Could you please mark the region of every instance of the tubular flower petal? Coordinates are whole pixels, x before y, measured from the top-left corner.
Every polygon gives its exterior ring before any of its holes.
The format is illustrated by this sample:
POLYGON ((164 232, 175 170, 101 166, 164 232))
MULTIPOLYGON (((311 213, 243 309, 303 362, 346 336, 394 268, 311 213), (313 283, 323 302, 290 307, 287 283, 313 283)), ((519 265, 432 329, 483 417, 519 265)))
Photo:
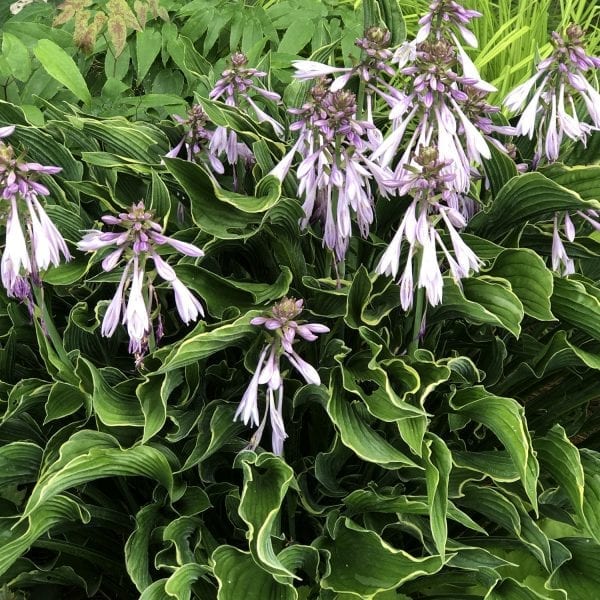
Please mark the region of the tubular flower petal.
POLYGON ((280 363, 281 356, 285 356, 290 364, 300 373, 307 383, 320 385, 320 378, 315 368, 299 356, 292 346, 295 341, 296 331, 304 340, 313 341, 317 339, 317 334, 329 332, 328 326, 316 323, 305 323, 299 324, 296 318, 303 309, 303 301, 285 298, 271 309, 269 316, 254 317, 250 322, 257 326, 262 326, 275 337, 262 348, 255 372, 242 398, 234 416, 234 420, 241 419, 247 426, 250 420, 257 429, 248 445, 248 449, 255 449, 260 442, 267 418, 269 414, 272 433, 272 451, 280 455, 283 451, 283 442, 287 436, 283 419, 283 397, 284 389, 280 363), (265 411, 262 421, 259 422, 258 405, 258 392, 261 385, 266 385, 265 411))

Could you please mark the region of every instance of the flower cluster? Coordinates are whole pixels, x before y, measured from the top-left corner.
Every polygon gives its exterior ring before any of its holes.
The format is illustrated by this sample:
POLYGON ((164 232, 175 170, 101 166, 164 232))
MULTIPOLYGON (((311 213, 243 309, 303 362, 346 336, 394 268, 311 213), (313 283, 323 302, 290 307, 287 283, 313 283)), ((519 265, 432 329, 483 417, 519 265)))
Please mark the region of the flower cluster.
POLYGON ((473 177, 479 177, 478 167, 484 158, 490 158, 489 142, 503 149, 502 145, 488 136, 492 133, 509 133, 510 130, 494 125, 489 116, 499 110, 485 102, 485 96, 496 88, 482 79, 477 69, 463 47, 455 31, 459 33, 466 44, 476 48, 477 40, 467 27, 471 20, 481 15, 477 11, 467 10, 451 0, 437 0, 430 5, 429 12, 418 22, 421 26, 414 41, 403 45, 395 55, 400 74, 407 77, 407 90, 384 96, 391 108, 392 131, 372 156, 384 165, 392 165, 408 130, 413 130, 396 165, 394 175, 400 184, 408 174, 406 167, 420 148, 436 146, 445 171, 455 175, 449 184, 458 194, 467 194, 473 177))
MULTIPOLYGON (((204 316, 203 308, 200 303, 177 276, 174 270, 157 252, 158 247, 166 244, 187 256, 200 257, 204 255, 203 251, 192 244, 173 239, 164 235, 161 225, 153 221, 153 214, 145 209, 144 203, 133 204, 129 212, 121 213, 117 216, 108 215, 101 218, 108 225, 121 227, 124 231, 110 232, 95 230, 88 231, 78 245, 78 249, 85 251, 94 251, 114 246, 117 247, 102 260, 102 268, 106 271, 112 271, 124 257, 125 264, 117 290, 105 313, 101 329, 102 336, 112 337, 120 321, 126 325, 130 340, 129 351, 139 359, 147 352, 152 325, 152 308, 154 292, 153 279, 146 271, 146 262, 148 258, 152 259, 156 271, 161 278, 168 282, 174 291, 177 310, 184 323, 196 320, 199 315, 204 316), (125 304, 125 294, 128 289, 128 298, 125 304)), ((162 334, 162 323, 159 316, 156 338, 160 338, 162 334)))
POLYGON ((353 93, 345 90, 331 91, 323 79, 311 89, 312 100, 299 109, 289 110, 300 118, 291 125, 291 129, 299 132, 298 140, 271 173, 283 181, 297 152, 303 157, 296 172, 299 181, 298 194, 304 197, 303 209, 305 214, 300 226, 305 229, 311 219, 323 223, 323 244, 333 250, 338 261, 343 261, 348 247, 352 229, 351 214, 355 212, 361 236, 366 237, 373 219, 373 197, 370 180, 375 180, 382 195, 387 195, 389 190, 384 181, 390 177, 388 173, 367 157, 375 147, 366 134, 375 127, 371 123, 356 119, 356 98, 353 93))
POLYGON ((177 115, 173 115, 175 120, 186 127, 187 131, 180 141, 166 156, 168 158, 174 158, 178 156, 184 146, 185 147, 187 160, 200 163, 208 168, 209 172, 213 171, 218 174, 224 174, 224 167, 222 163, 216 155, 210 148, 210 144, 213 134, 213 132, 205 127, 209 119, 200 104, 194 104, 189 111, 187 118, 183 118, 177 115))
POLYGON ((600 67, 600 58, 587 55, 583 42, 583 30, 577 25, 571 24, 566 30, 564 38, 555 31, 552 35, 554 50, 551 56, 541 61, 537 66, 537 72, 529 79, 509 93, 503 102, 510 110, 515 111, 521 108, 533 92, 515 128, 515 135, 527 135, 531 140, 537 132, 537 140, 534 167, 544 155, 549 162, 557 161, 561 143, 565 135, 572 140, 579 140, 585 143, 591 131, 600 128, 600 94, 588 81, 585 74, 590 69, 600 67), (583 100, 593 125, 580 120, 576 107, 577 96, 583 100))
MULTIPOLYGON (((39 196, 48 196, 50 192, 47 187, 35 180, 38 175, 52 175, 61 171, 60 167, 25 162, 17 156, 11 145, 0 142, 0 192, 3 203, 3 211, 6 215, 6 242, 1 261, 1 278, 9 297, 15 297, 25 301, 31 298, 31 290, 29 280, 39 285, 39 273, 52 265, 57 266, 61 260, 61 254, 66 261, 71 258, 66 242, 48 216, 39 200, 39 196)), ((0 128, 0 138, 5 138, 14 132, 15 126, 0 128)))
MULTIPOLYGON (((515 111, 527 104, 514 130, 516 135, 525 135, 532 139, 535 133, 537 137, 533 166, 537 166, 543 158, 552 163, 558 159, 561 145, 565 136, 575 141, 580 141, 585 145, 588 137, 593 130, 600 130, 600 93, 587 81, 586 72, 600 67, 600 58, 591 56, 586 53, 583 41, 584 32, 580 26, 571 23, 566 29, 564 37, 553 31, 552 38, 554 50, 550 56, 540 62, 534 75, 506 96, 504 103, 510 110, 515 111), (592 124, 581 119, 577 109, 577 98, 582 99, 592 124)), ((563 275, 575 273, 574 261, 568 256, 560 235, 561 225, 567 239, 572 242, 575 236, 575 226, 569 214, 555 214, 551 257, 553 270, 563 275)), ((596 210, 577 211, 579 216, 591 224, 595 229, 600 230, 600 219, 596 210)))
MULTIPOLYGON (((236 52, 231 57, 231 67, 224 71, 209 95, 210 99, 215 100, 223 98, 224 103, 229 106, 242 107, 244 103, 250 106, 259 122, 269 122, 278 136, 283 136, 283 127, 259 107, 250 95, 251 92, 256 93, 268 100, 279 101, 280 97, 277 93, 269 91, 256 85, 255 78, 265 77, 267 73, 247 66, 248 60, 242 52, 236 52)), ((212 154, 216 156, 225 155, 228 163, 235 166, 240 158, 247 164, 253 163, 254 159, 251 149, 244 143, 239 141, 236 132, 225 127, 219 125, 212 134, 209 144, 209 148, 212 154)))
POLYGON ((413 258, 417 256, 418 264, 417 284, 419 288, 425 288, 429 304, 435 306, 441 302, 443 287, 442 275, 437 256, 437 245, 441 248, 456 282, 468 276, 471 271, 478 271, 480 262, 476 255, 463 241, 457 230, 467 223, 460 210, 462 199, 452 188, 453 174, 447 172, 448 163, 440 160, 436 147, 421 147, 413 162, 405 167, 407 174, 401 182, 400 193, 413 195, 413 199, 391 243, 382 256, 376 269, 378 273, 390 275, 395 278, 398 272, 403 242, 409 243, 405 267, 399 282, 402 309, 407 310, 413 306, 414 286, 413 258), (446 246, 437 228, 441 221, 449 235, 454 256, 446 246))
POLYGON ((323 325, 314 323, 300 324, 296 319, 303 309, 303 300, 285 298, 272 308, 269 317, 256 317, 251 320, 252 325, 263 326, 274 335, 273 339, 262 348, 255 372, 245 392, 234 416, 234 420, 241 419, 245 425, 252 424, 257 428, 248 447, 253 450, 259 445, 266 423, 267 417, 270 416, 272 436, 272 449, 275 454, 281 455, 283 451, 283 443, 287 436, 283 420, 283 379, 280 367, 280 359, 284 355, 292 366, 300 373, 307 383, 320 384, 320 378, 315 368, 301 358, 293 348, 297 335, 307 341, 317 340, 317 334, 329 332, 329 328, 323 325), (267 385, 266 404, 262 419, 259 418, 258 397, 259 385, 267 385))

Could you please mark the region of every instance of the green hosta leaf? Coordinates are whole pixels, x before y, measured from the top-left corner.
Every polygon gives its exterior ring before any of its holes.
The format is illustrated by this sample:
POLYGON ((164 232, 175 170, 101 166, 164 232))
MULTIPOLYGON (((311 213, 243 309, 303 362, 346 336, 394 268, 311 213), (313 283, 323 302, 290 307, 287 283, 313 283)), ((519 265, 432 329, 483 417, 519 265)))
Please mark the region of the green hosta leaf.
POLYGON ((598 316, 600 312, 600 300, 598 295, 592 295, 583 283, 575 280, 555 277, 554 286, 554 292, 552 296, 552 310, 556 316, 592 336, 597 340, 600 340, 600 320, 598 316))
MULTIPOLYGON (((70 117, 70 122, 76 127, 83 130, 85 134, 92 136, 101 142, 108 156, 114 153, 122 163, 129 163, 134 164, 138 162, 157 165, 169 149, 169 141, 165 134, 156 127, 148 123, 136 122, 132 123, 122 116, 98 120, 90 118, 70 117)), ((137 199, 133 198, 126 202, 128 206, 137 199)), ((97 153, 84 153, 84 157, 93 155, 97 153)))
POLYGON ((48 74, 70 90, 74 95, 88 105, 91 105, 91 96, 86 83, 77 66, 73 59, 60 46, 48 39, 40 39, 34 49, 34 53, 48 74))
POLYGON ((0 521, 0 576, 5 573, 18 558, 27 551, 34 542, 58 524, 68 521, 80 520, 85 523, 89 522, 90 516, 88 511, 81 505, 71 498, 59 495, 51 498, 47 498, 41 506, 30 514, 26 520, 15 526, 14 522, 6 520, 0 521))
POLYGON ((508 533, 515 536, 520 536, 521 530, 521 523, 519 513, 512 502, 503 494, 499 491, 491 487, 483 486, 478 486, 470 484, 463 488, 463 496, 456 501, 461 506, 477 512, 481 514, 494 523, 498 524, 508 533))
POLYGON ((272 575, 257 565, 250 554, 233 547, 225 545, 217 548, 212 554, 213 572, 219 584, 219 600, 258 600, 298 600, 298 592, 290 585, 285 585, 276 581, 272 575))
POLYGON ((497 583, 491 591, 485 596, 485 600, 547 600, 547 595, 542 595, 529 587, 518 582, 513 579, 509 578, 497 583))
POLYGON ((506 280, 484 276, 462 279, 462 291, 451 278, 445 278, 444 292, 442 304, 434 309, 428 321, 432 323, 442 321, 448 318, 461 317, 474 324, 488 324, 503 327, 517 337, 520 332, 520 324, 524 315, 523 305, 519 299, 513 292, 506 280))
POLYGON ((374 326, 378 325, 384 317, 400 304, 398 289, 396 284, 387 279, 376 276, 371 280, 365 267, 361 265, 354 275, 347 298, 347 313, 344 321, 351 327, 357 328, 363 324, 374 326))
POLYGON ((133 393, 135 389, 135 380, 128 380, 119 372, 111 368, 98 369, 89 361, 80 356, 75 371, 81 382, 83 390, 91 396, 94 413, 107 426, 140 427, 145 426, 146 420, 139 402, 133 393))
POLYGON ((393 446, 382 436, 370 427, 368 423, 360 415, 355 406, 356 402, 345 396, 340 373, 336 371, 332 374, 330 391, 327 406, 327 410, 341 437, 342 442, 364 460, 378 464, 386 469, 393 469, 405 466, 416 466, 412 460, 393 446))
POLYGON ((62 382, 58 381, 52 387, 46 405, 46 416, 45 423, 65 417, 74 413, 84 406, 88 409, 90 404, 90 396, 72 384, 62 382))
POLYGON ((189 600, 192 596, 192 584, 205 576, 209 571, 208 567, 194 563, 188 563, 176 569, 169 578, 165 584, 165 591, 169 597, 173 597, 179 600, 189 600))
MULTIPOLYGON (((584 471, 580 458, 578 449, 569 441, 563 428, 559 425, 555 425, 545 436, 534 439, 534 447, 543 472, 548 472, 551 476, 562 488, 567 495, 573 508, 581 521, 587 525, 584 512, 584 498, 585 480, 584 471)), ((588 528, 589 534, 598 538, 600 531, 588 528)))
POLYGON ((421 576, 435 573, 441 569, 443 562, 439 556, 416 558, 404 551, 392 547, 381 539, 375 532, 361 528, 349 519, 339 519, 335 526, 331 540, 325 539, 320 543, 320 547, 328 552, 328 571, 321 581, 322 588, 348 594, 348 598, 358 598, 362 600, 372 600, 378 593, 394 589, 406 582, 421 576))
POLYGON ((445 560, 445 551, 448 532, 447 520, 448 502, 448 485, 452 464, 451 452, 443 441, 432 433, 425 442, 425 447, 422 454, 425 459, 425 470, 432 534, 436 548, 442 559, 445 560))
POLYGON ((225 190, 201 167, 191 162, 178 159, 165 159, 166 167, 190 197, 192 217, 200 229, 220 239, 231 239, 249 237, 255 234, 262 219, 261 213, 274 206, 280 196, 280 183, 273 177, 266 178, 262 186, 257 187, 257 192, 262 194, 257 197, 246 196, 225 190))
POLYGON ((163 375, 152 375, 147 377, 145 382, 139 385, 136 389, 136 394, 139 400, 145 420, 144 425, 144 434, 142 439, 142 443, 146 442, 160 431, 165 423, 167 412, 167 403, 171 393, 183 382, 183 376, 181 371, 168 371, 163 375))
POLYGON ((156 521, 160 512, 161 506, 157 504, 150 504, 140 509, 135 517, 136 526, 133 532, 128 539, 125 546, 125 557, 127 572, 140 593, 152 583, 152 578, 149 569, 149 549, 152 533, 156 525, 156 521))
POLYGON ((590 200, 586 201, 578 194, 560 185, 538 172, 533 172, 517 176, 506 183, 499 192, 489 210, 478 214, 472 219, 470 226, 478 233, 495 240, 499 239, 506 233, 529 220, 552 216, 554 212, 568 210, 600 209, 600 202, 590 200))
POLYGON ((502 443, 511 456, 513 462, 519 473, 523 487, 534 509, 537 510, 537 493, 536 489, 539 472, 539 466, 532 450, 531 439, 526 427, 523 408, 514 399, 495 396, 487 391, 481 386, 474 387, 457 391, 450 403, 451 407, 461 416, 466 417, 484 425, 494 433, 502 443))
POLYGON ((223 349, 233 345, 240 345, 242 341, 258 333, 256 327, 249 324, 250 320, 260 313, 252 310, 235 321, 207 331, 204 325, 198 325, 194 331, 199 330, 198 333, 191 334, 188 338, 168 352, 163 359, 163 365, 157 372, 162 373, 168 370, 188 365, 210 356, 223 349))
POLYGON ((267 302, 271 302, 287 294, 292 280, 292 275, 289 269, 284 266, 277 280, 272 284, 234 281, 231 277, 222 277, 208 270, 192 265, 185 264, 175 267, 178 275, 186 285, 198 293, 205 302, 211 314, 221 317, 228 308, 235 307, 242 311, 249 310, 267 302))
POLYGON ((600 454, 591 450, 585 449, 581 451, 581 462, 585 476, 585 481, 583 505, 583 516, 588 530, 597 543, 600 536, 600 515, 598 509, 600 502, 600 454))
POLYGON ((545 167, 540 171, 546 176, 562 186, 576 192, 579 196, 585 200, 593 200, 600 201, 600 166, 596 165, 580 166, 569 167, 559 163, 555 163, 545 167))
POLYGON ((126 449, 116 448, 89 448, 85 453, 75 457, 59 469, 48 473, 43 473, 38 481, 29 498, 23 517, 31 515, 34 511, 65 490, 100 478, 112 476, 143 476, 155 479, 165 487, 171 495, 173 488, 173 477, 170 466, 163 453, 153 447, 145 446, 138 446, 126 449))
POLYGON ((199 417, 198 432, 194 445, 186 459, 181 471, 189 469, 197 465, 211 456, 226 444, 231 442, 237 435, 247 428, 239 421, 234 421, 234 415, 236 407, 229 405, 224 405, 217 400, 204 407, 199 417))
POLYGON ((503 152, 496 148, 492 143, 488 147, 491 152, 491 158, 488 160, 483 159, 483 164, 491 189, 493 196, 496 197, 504 185, 514 177, 518 177, 518 173, 515 162, 503 152))
POLYGON ((565 545, 573 557, 560 566, 552 575, 549 583, 555 588, 564 590, 569 600, 589 600, 595 597, 600 587, 600 572, 597 567, 600 560, 600 545, 590 539, 580 538, 565 538, 560 541, 565 545))
POLYGON ((249 527, 248 536, 251 554, 256 563, 266 571, 274 575, 282 577, 295 577, 293 573, 286 568, 277 557, 273 548, 271 537, 274 533, 274 526, 280 512, 281 504, 290 485, 293 481, 293 470, 280 458, 267 453, 260 454, 248 453, 241 456, 240 460, 244 473, 244 484, 239 509, 239 514, 249 527))
POLYGON ((503 278, 510 282, 512 291, 522 303, 525 313, 539 320, 546 321, 556 320, 550 309, 550 300, 553 290, 553 279, 552 274, 546 267, 542 259, 534 251, 527 249, 506 249, 497 256, 489 272, 493 276, 503 278))
POLYGON ((6 486, 17 485, 33 482, 37 479, 39 469, 42 457, 42 449, 34 443, 22 441, 24 442, 13 442, 0 447, 0 490, 6 486))

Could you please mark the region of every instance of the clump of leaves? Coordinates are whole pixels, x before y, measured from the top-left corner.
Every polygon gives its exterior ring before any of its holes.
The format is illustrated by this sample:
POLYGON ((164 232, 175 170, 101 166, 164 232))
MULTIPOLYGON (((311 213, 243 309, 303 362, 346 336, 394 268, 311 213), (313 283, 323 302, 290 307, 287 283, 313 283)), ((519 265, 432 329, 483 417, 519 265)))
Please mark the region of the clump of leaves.
POLYGON ((132 31, 143 31, 150 15, 151 19, 161 18, 167 22, 169 18, 167 10, 159 5, 159 0, 135 0, 132 4, 126 0, 107 0, 96 2, 92 0, 66 0, 58 6, 59 13, 53 22, 53 26, 64 25, 73 20, 74 25, 73 38, 76 45, 86 52, 93 52, 98 36, 106 32, 114 48, 115 56, 119 56, 125 47, 128 34, 132 31))

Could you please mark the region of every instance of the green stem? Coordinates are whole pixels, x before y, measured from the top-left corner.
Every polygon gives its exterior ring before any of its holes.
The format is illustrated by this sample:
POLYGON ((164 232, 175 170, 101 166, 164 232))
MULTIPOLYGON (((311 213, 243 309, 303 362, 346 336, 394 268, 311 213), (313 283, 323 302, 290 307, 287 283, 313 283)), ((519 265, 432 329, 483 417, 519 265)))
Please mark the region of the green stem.
POLYGON ((55 326, 44 299, 44 295, 43 288, 33 285, 32 286, 37 306, 40 312, 41 320, 41 324, 51 342, 54 349, 61 362, 64 364, 67 369, 74 369, 74 366, 65 349, 63 343, 62 338, 55 326))
POLYGON ((417 287, 416 294, 414 311, 413 312, 413 320, 412 337, 408 347, 408 353, 409 355, 415 352, 418 348, 420 331, 425 309, 425 288, 421 287, 417 287))
POLYGON ((358 90, 357 97, 357 104, 356 119, 360 121, 362 118, 364 110, 365 94, 365 81, 360 77, 358 90))

